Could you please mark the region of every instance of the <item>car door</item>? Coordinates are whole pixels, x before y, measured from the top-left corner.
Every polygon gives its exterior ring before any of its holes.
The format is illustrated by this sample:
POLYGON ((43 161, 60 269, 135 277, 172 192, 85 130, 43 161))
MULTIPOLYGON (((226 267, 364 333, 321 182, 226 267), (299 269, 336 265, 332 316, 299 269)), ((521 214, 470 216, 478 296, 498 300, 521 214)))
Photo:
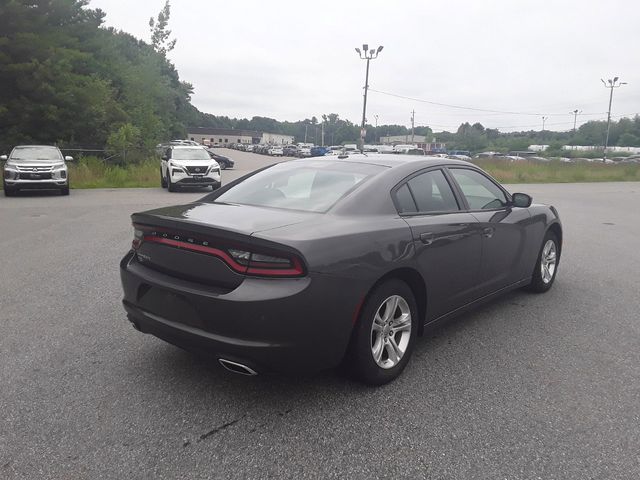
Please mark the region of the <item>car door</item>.
POLYGON ((410 177, 394 189, 394 200, 400 213, 411 229, 415 248, 416 267, 425 279, 427 291, 427 321, 433 320, 473 300, 476 296, 481 257, 481 241, 478 221, 472 214, 462 211, 454 192, 442 169, 437 168, 422 171, 410 177))
POLYGON ((480 293, 484 295, 489 294, 508 286, 526 277, 524 261, 527 232, 527 227, 530 223, 530 215, 528 209, 511 207, 509 194, 499 185, 481 171, 468 167, 449 167, 448 171, 466 204, 467 211, 478 220, 482 235, 482 256, 480 282, 480 293))

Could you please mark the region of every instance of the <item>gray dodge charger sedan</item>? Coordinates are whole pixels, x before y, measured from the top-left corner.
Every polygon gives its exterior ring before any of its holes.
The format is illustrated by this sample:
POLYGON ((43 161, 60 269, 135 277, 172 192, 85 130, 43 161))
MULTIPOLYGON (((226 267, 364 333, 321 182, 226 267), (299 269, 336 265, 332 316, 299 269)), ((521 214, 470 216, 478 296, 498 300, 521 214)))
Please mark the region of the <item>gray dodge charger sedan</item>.
POLYGON ((227 369, 240 373, 311 371, 343 365, 362 381, 372 384, 384 384, 401 374, 425 325, 451 317, 508 290, 525 287, 534 292, 546 292, 555 281, 562 247, 562 227, 555 207, 535 204, 526 193, 510 193, 478 167, 470 163, 448 159, 377 154, 295 160, 270 166, 235 181, 196 202, 133 214, 134 244, 120 263, 125 307, 133 327, 191 351, 214 357, 227 369))

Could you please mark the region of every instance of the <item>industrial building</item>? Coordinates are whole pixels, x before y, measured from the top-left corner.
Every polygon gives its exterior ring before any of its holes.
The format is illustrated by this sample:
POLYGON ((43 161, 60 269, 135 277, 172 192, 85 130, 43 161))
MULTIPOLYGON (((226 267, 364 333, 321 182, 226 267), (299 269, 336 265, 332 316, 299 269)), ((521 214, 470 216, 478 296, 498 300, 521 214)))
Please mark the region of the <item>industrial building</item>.
POLYGON ((228 129, 204 127, 192 127, 188 129, 187 139, 197 142, 204 145, 212 145, 216 144, 222 146, 230 144, 264 144, 281 145, 294 144, 294 136, 249 130, 237 129, 228 129))

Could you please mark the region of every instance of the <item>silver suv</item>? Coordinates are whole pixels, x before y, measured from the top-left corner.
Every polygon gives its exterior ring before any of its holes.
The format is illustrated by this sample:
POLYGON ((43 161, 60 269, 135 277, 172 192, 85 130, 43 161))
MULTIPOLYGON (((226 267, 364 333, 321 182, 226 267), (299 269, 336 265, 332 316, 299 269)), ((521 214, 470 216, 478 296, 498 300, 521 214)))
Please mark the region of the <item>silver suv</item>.
POLYGON ((67 166, 64 162, 74 160, 69 156, 63 157, 59 149, 53 146, 33 145, 15 146, 8 158, 5 154, 0 156, 0 160, 5 161, 3 172, 3 185, 5 196, 12 196, 22 189, 58 189, 62 195, 69 195, 69 182, 67 166))

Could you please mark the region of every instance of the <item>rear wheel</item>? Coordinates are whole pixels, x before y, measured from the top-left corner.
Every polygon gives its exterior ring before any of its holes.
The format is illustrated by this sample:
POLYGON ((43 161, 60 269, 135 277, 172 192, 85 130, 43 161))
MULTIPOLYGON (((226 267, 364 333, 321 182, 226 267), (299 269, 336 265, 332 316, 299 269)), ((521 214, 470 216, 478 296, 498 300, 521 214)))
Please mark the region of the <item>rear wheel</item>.
POLYGON ((161 184, 161 188, 167 188, 167 181, 164 175, 163 174, 162 168, 160 168, 160 174, 161 184))
POLYGON ((533 275, 531 284, 526 289, 536 293, 543 293, 549 290, 552 286, 557 273, 560 249, 557 237, 552 231, 548 231, 545 235, 536 264, 533 275))
POLYGON ((372 385, 380 385, 390 382, 400 375, 410 358, 417 334, 419 320, 414 295, 406 283, 396 279, 387 281, 375 288, 362 308, 358 323, 355 328, 347 359, 347 366, 359 380, 372 385))

